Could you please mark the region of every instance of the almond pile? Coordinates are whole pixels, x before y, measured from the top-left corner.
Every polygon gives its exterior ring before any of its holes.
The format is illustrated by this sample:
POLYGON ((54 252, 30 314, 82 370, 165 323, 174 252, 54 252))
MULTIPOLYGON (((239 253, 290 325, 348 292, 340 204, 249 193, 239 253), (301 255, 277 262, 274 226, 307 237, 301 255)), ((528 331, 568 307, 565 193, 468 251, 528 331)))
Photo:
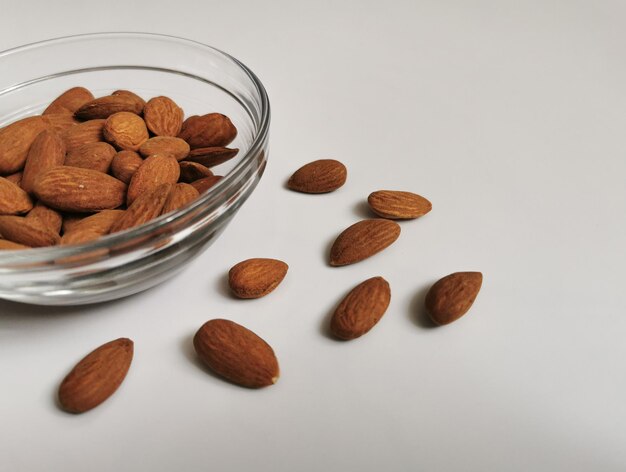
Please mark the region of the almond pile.
POLYGON ((0 250, 13 250, 47 246, 85 243, 109 234, 132 228, 185 206, 218 182, 222 177, 213 173, 211 169, 238 154, 238 149, 226 147, 236 138, 237 130, 229 118, 219 112, 185 118, 183 110, 170 98, 161 96, 145 101, 133 92, 120 90, 99 98, 83 87, 75 87, 65 92, 53 101, 41 115, 24 118, 0 129, 0 250))

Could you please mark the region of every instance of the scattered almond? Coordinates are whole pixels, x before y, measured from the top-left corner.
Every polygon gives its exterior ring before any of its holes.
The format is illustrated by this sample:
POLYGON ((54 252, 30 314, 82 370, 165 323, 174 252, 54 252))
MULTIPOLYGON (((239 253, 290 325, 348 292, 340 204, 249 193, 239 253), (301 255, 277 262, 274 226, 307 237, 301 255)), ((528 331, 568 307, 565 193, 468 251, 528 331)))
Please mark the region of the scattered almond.
POLYGON ((157 136, 168 136, 175 137, 180 133, 183 122, 183 111, 174 101, 167 97, 161 96, 150 99, 146 104, 144 110, 144 119, 149 130, 157 136))
POLYGON ((194 116, 190 117, 183 123, 182 128, 178 136, 188 142, 192 149, 200 148, 219 147, 226 146, 234 140, 237 134, 237 130, 228 117, 218 113, 212 113, 201 116, 194 116))
POLYGON ((119 112, 111 115, 106 119, 103 130, 104 139, 120 150, 128 150, 137 151, 144 142, 148 140, 149 136, 144 120, 136 114, 129 112, 119 112))
POLYGON ((157 154, 166 155, 170 155, 179 161, 187 157, 190 151, 190 148, 187 142, 179 138, 168 136, 157 136, 147 140, 139 149, 139 152, 142 156, 147 157, 157 154))
POLYGON ((303 166, 292 175, 287 184, 288 188, 299 192, 316 194, 332 192, 343 186, 346 181, 347 175, 347 169, 341 162, 331 159, 324 159, 311 162, 303 166))
POLYGON ((373 212, 379 216, 384 218, 395 219, 413 219, 424 215, 431 211, 432 207, 431 202, 419 195, 409 192, 401 191, 381 190, 371 193, 368 197, 368 203, 373 212))
POLYGON ((429 314, 432 321, 438 325, 446 325, 458 319, 466 313, 471 307, 481 288, 483 276, 481 272, 457 272, 444 277, 438 281, 431 287, 426 296, 425 303, 426 309, 429 314))
POLYGON ((131 205, 134 200, 143 193, 150 191, 162 184, 167 183, 175 184, 178 180, 180 175, 180 168, 176 159, 169 155, 155 155, 146 159, 133 175, 128 188, 127 199, 127 204, 131 205))
POLYGON ((331 248, 330 257, 330 266, 341 266, 351 264, 365 259, 381 251, 396 241, 400 234, 401 230, 399 225, 395 222, 383 219, 372 219, 358 222, 349 227, 338 236, 331 248))
POLYGON ((237 264, 230 269, 228 279, 230 288, 235 296, 246 299, 259 298, 271 293, 283 280, 288 270, 288 265, 280 260, 265 258, 253 258, 241 262, 237 264))

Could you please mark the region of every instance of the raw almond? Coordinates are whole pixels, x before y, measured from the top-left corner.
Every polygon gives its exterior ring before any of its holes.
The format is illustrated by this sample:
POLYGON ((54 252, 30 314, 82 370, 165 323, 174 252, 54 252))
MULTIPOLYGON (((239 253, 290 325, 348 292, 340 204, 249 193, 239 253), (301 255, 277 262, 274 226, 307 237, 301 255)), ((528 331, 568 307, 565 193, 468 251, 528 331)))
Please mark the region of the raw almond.
POLYGON ((38 135, 32 144, 28 153, 23 173, 21 184, 22 188, 29 193, 33 192, 35 181, 45 172, 51 168, 64 164, 66 148, 64 143, 60 136, 55 132, 50 130, 45 130, 38 135))
POLYGON ((95 170, 66 166, 58 166, 47 171, 39 177, 35 184, 34 193, 43 203, 52 208, 57 210, 75 212, 90 212, 116 208, 123 204, 126 191, 126 185, 113 177, 95 170))
POLYGON ((213 175, 191 182, 191 185, 201 194, 206 192, 220 181, 224 177, 217 175, 213 175))
POLYGON ((149 130, 157 136, 169 136, 176 137, 180 132, 182 127, 184 114, 182 109, 172 100, 167 97, 161 96, 150 99, 146 104, 144 110, 144 119, 149 130))
POLYGON ((120 338, 102 345, 93 351, 80 361, 63 380, 59 388, 58 397, 63 410, 73 413, 83 413, 99 405, 111 396, 118 388, 125 378, 132 362, 133 354, 133 342, 126 338, 120 338))
POLYGON ((62 216, 56 211, 46 206, 39 201, 26 216, 26 219, 36 219, 45 227, 56 234, 60 233, 62 225, 62 216))
POLYGON ((62 228, 62 232, 64 235, 71 231, 84 219, 92 215, 87 214, 67 213, 63 215, 62 228))
POLYGON ((23 172, 20 171, 6 176, 4 178, 9 181, 15 184, 16 185, 21 186, 21 182, 23 177, 23 172))
POLYGON ((446 325, 458 319, 466 313, 471 307, 481 288, 483 276, 481 272, 457 272, 444 277, 438 281, 431 287, 426 296, 425 303, 425 307, 433 322, 438 325, 446 325))
POLYGON ((303 166, 294 173, 290 178, 287 184, 288 188, 299 192, 317 194, 331 192, 343 186, 346 181, 347 175, 347 169, 341 162, 331 159, 323 159, 311 162, 303 166))
POLYGON ((116 155, 116 151, 110 144, 102 142, 94 142, 85 144, 67 153, 64 165, 69 166, 96 170, 104 173, 108 173, 113 159, 116 155))
POLYGON ((143 105, 134 98, 123 94, 111 95, 97 98, 86 103, 76 110, 74 114, 75 117, 82 120, 105 119, 115 113, 122 112, 128 112, 138 114, 142 113, 143 105))
POLYGON ((188 142, 192 149, 214 147, 221 147, 226 146, 234 140, 237 134, 237 130, 229 118, 223 114, 215 113, 211 113, 201 116, 194 116, 190 117, 184 122, 181 130, 178 136, 188 142))
POLYGON ((192 186, 186 183, 179 183, 173 186, 167 201, 164 206, 161 214, 166 214, 181 208, 197 198, 199 195, 198 191, 192 186))
POLYGON ((112 144, 119 150, 128 150, 137 151, 144 142, 148 140, 149 136, 144 120, 136 114, 129 112, 118 112, 108 117, 103 128, 103 135, 105 140, 112 144))
POLYGON ((0 177, 0 215, 16 215, 25 213, 32 209, 33 203, 27 193, 17 185, 5 178, 0 177))
POLYGON ((372 329, 380 320, 388 308, 391 297, 390 285, 383 277, 373 277, 361 283, 351 290, 336 309, 332 317, 330 325, 331 332, 337 337, 344 340, 350 340, 360 337, 372 329))
POLYGON ((82 219, 71 226, 71 228, 65 232, 60 242, 61 245, 75 244, 79 244, 95 240, 109 233, 110 230, 114 223, 124 214, 124 210, 105 210, 82 219))
POLYGON ((190 148, 186 141, 179 138, 168 136, 157 136, 147 140, 139 149, 139 153, 144 157, 148 157, 155 154, 170 155, 179 161, 185 158, 190 153, 190 148))
POLYGON ((127 184, 129 183, 133 175, 144 162, 140 155, 133 151, 124 150, 118 152, 114 157, 111 164, 111 172, 114 177, 127 184))
POLYGON ((43 113, 44 115, 64 113, 67 114, 72 114, 85 103, 86 103, 94 99, 93 93, 83 87, 74 87, 64 92, 52 102, 50 104, 43 113))
POLYGON ((379 216, 384 218, 395 219, 413 219, 424 215, 431 211, 432 205, 430 201, 423 197, 414 193, 403 191, 380 190, 372 193, 368 196, 368 203, 373 212, 379 216))
POLYGON ((401 230, 399 225, 395 222, 383 219, 372 219, 358 222, 349 227, 338 236, 333 245, 330 252, 330 264, 333 266, 341 266, 351 264, 365 259, 381 251, 396 241, 400 234, 401 230))
POLYGON ((259 388, 273 385, 279 378, 279 366, 274 352, 270 345, 257 335, 243 326, 228 320, 220 319, 215 319, 207 322, 198 330, 194 337, 193 344, 199 358, 214 372, 229 381, 238 385, 249 388, 259 388))
POLYGON ((34 247, 41 247, 54 245, 58 243, 60 239, 59 235, 42 225, 38 220, 17 216, 0 216, 0 237, 13 242, 27 246, 34 247))
POLYGON ((62 133, 67 129, 76 125, 81 122, 74 118, 72 114, 64 113, 56 113, 52 114, 43 115, 42 117, 45 123, 47 123, 51 129, 58 133, 62 133))
POLYGON ((101 141, 103 140, 103 128, 106 120, 102 119, 97 119, 84 122, 66 129, 61 136, 65 144, 67 152, 69 152, 80 147, 85 144, 101 141))
POLYGON ((13 173, 22 170, 30 148, 36 137, 49 126, 41 116, 33 116, 16 121, 0 129, 0 175, 13 173))
POLYGON ((159 216, 167 200, 173 186, 173 184, 168 183, 164 183, 153 189, 145 192, 138 196, 128 208, 122 216, 114 222, 110 229, 110 233, 122 231, 141 225, 159 216))
POLYGON ((187 161, 179 161, 180 171, 180 181, 187 183, 190 183, 195 181, 206 177, 210 177, 214 175, 212 171, 208 168, 199 163, 187 161))
POLYGON ((280 260, 265 258, 253 258, 241 262, 237 264, 230 269, 228 279, 230 288, 235 296, 246 299, 257 298, 263 297, 273 291, 283 280, 288 270, 288 265, 280 260))
POLYGON ((30 247, 10 241, 4 239, 0 239, 0 250, 17 250, 30 249, 30 247))
POLYGON ((218 147, 207 147, 205 148, 199 148, 191 150, 186 158, 187 160, 201 164, 207 167, 213 167, 223 163, 235 157, 240 150, 236 148, 218 147))
POLYGON ((123 96, 127 98, 132 99, 135 103, 135 110, 139 110, 136 114, 141 114, 146 103, 141 97, 133 92, 126 90, 116 90, 110 95, 117 96, 123 96))
POLYGON ((128 188, 127 199, 127 204, 130 206, 137 197, 146 192, 153 190, 160 185, 165 183, 169 183, 173 184, 177 182, 180 175, 180 168, 176 159, 168 155, 154 155, 145 160, 132 177, 128 188))

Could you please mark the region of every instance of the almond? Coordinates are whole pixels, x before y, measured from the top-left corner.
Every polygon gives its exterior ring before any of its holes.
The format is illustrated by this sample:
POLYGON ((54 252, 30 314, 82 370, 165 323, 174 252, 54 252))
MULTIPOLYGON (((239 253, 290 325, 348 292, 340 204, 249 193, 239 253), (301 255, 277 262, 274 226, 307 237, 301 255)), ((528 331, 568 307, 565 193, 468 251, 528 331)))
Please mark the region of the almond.
POLYGON ((4 178, 9 181, 15 184, 16 185, 21 186, 21 182, 23 177, 23 172, 20 171, 6 176, 4 178))
POLYGON ((36 219, 45 227, 54 233, 59 234, 61 230, 63 218, 58 212, 46 206, 39 201, 26 216, 26 219, 36 219))
POLYGON ((71 231, 83 220, 88 217, 93 215, 85 214, 68 213, 68 214, 63 215, 62 226, 62 232, 64 235, 71 231))
POLYGON ((108 234, 113 225, 125 212, 122 210, 105 210, 82 219, 78 221, 65 232, 60 242, 60 245, 79 244, 95 240, 108 234))
POLYGON ((102 119, 93 120, 87 121, 66 129, 61 135, 66 147, 66 150, 69 152, 80 147, 85 144, 101 141, 103 140, 103 128, 106 120, 102 119))
POLYGON ((111 396, 118 388, 125 378, 132 362, 133 354, 133 342, 126 338, 120 338, 100 346, 81 360, 64 379, 59 388, 58 396, 60 404, 64 410, 73 413, 83 413, 99 405, 111 396))
POLYGON ((262 297, 273 291, 283 280, 288 270, 288 265, 280 260, 264 258, 253 258, 241 262, 232 267, 229 272, 229 285, 234 295, 240 298, 249 299, 262 297))
POLYGON ((59 235, 42 225, 37 219, 30 219, 18 216, 0 216, 0 237, 13 242, 27 246, 34 247, 41 247, 54 245, 59 242, 59 235))
POLYGON ((365 259, 381 251, 396 241, 400 234, 401 230, 399 225, 395 222, 383 219, 373 219, 371 220, 364 220, 354 224, 346 229, 338 236, 333 245, 330 252, 330 262, 331 266, 341 266, 351 264, 365 259))
POLYGON ((116 90, 110 95, 117 96, 123 96, 127 98, 132 99, 135 103, 135 110, 139 110, 136 114, 141 114, 146 103, 141 97, 133 92, 126 90, 116 90))
POLYGON ((200 148, 217 147, 226 146, 234 140, 237 134, 237 130, 231 121, 227 116, 217 113, 211 113, 201 116, 193 116, 185 120, 178 136, 188 142, 192 149, 200 148))
POLYGON ((74 87, 64 92, 52 102, 50 104, 43 113, 44 115, 64 113, 67 114, 72 114, 85 103, 86 103, 94 99, 93 94, 88 90, 82 87, 74 87))
POLYGON ((179 162, 180 170, 180 181, 187 183, 190 183, 195 181, 206 177, 210 177, 214 175, 212 171, 208 168, 196 162, 184 161, 179 162))
POLYGON ((0 175, 5 174, 10 174, 22 170, 30 148, 37 136, 49 126, 41 116, 33 116, 16 121, 0 129, 0 175))
POLYGON ((116 94, 97 98, 86 103, 76 110, 74 114, 75 117, 82 120, 105 119, 114 114, 120 112, 128 112, 136 114, 140 114, 143 108, 143 104, 137 101, 134 97, 123 94, 116 94))
POLYGON ((194 337, 193 343, 197 354, 201 361, 217 374, 229 381, 241 386, 249 388, 260 388, 274 384, 279 378, 279 366, 274 352, 270 345, 257 335, 243 326, 228 320, 220 319, 215 319, 207 322, 198 330, 194 337))
POLYGON ((347 169, 341 162, 331 159, 324 159, 311 162, 303 166, 294 173, 290 178, 287 184, 288 188, 299 192, 315 194, 326 193, 334 191, 343 186, 346 181, 347 175, 347 169))
POLYGON ((205 148, 199 148, 191 150, 186 158, 187 160, 201 164, 207 167, 213 167, 223 163, 235 157, 240 150, 236 148, 233 149, 225 147, 207 147, 205 148))
POLYGON ((34 193, 43 203, 52 208, 57 210, 75 212, 89 212, 115 208, 123 204, 127 185, 113 177, 94 170, 65 166, 59 166, 51 169, 42 174, 35 184, 34 193))
POLYGON ((103 135, 106 141, 111 142, 118 150, 128 150, 137 151, 144 142, 148 140, 149 136, 144 120, 136 114, 129 112, 119 112, 109 116, 106 121, 103 130, 103 135))
POLYGON ((48 124, 50 128, 59 134, 63 132, 67 129, 76 125, 81 122, 74 118, 72 114, 64 113, 55 113, 51 114, 43 115, 42 118, 46 124, 48 124))
POLYGON ((66 150, 64 142, 56 132, 49 130, 45 130, 37 136, 29 150, 25 164, 21 185, 24 190, 30 193, 33 192, 34 185, 39 176, 51 168, 64 164, 66 150))
POLYGON ((155 154, 170 155, 179 161, 185 158, 190 153, 190 148, 186 141, 179 138, 168 136, 157 136, 147 140, 139 149, 139 153, 144 157, 148 157, 155 154))
POLYGON ((167 200, 173 186, 173 184, 168 183, 164 183, 154 189, 144 192, 136 198, 121 217, 111 226, 110 233, 122 231, 141 225, 159 216, 167 200))
POLYGON ((170 136, 175 137, 180 133, 183 122, 183 118, 184 114, 182 109, 172 100, 167 97, 161 96, 150 99, 146 104, 144 110, 144 119, 149 130, 154 134, 158 136, 170 136))
POLYGON ((124 150, 118 152, 114 157, 111 164, 111 172, 114 177, 127 184, 129 183, 133 175, 144 162, 140 155, 133 151, 124 150))
POLYGON ((207 191, 219 182, 223 177, 218 175, 213 175, 191 182, 191 184, 201 195, 207 191))
POLYGON ((0 250, 17 250, 30 249, 30 247, 10 241, 4 239, 0 239, 0 250))
POLYGON ((481 288, 483 276, 481 272, 457 272, 444 277, 435 283, 429 290, 426 296, 425 303, 426 309, 434 323, 438 325, 443 325, 448 324, 458 319, 466 313, 471 307, 481 288))
POLYGON ((368 196, 368 203, 373 212, 379 216, 384 218, 395 219, 413 219, 424 215, 431 211, 432 207, 431 202, 419 195, 410 192, 402 191, 380 190, 372 193, 368 196))
POLYGON ((166 214, 181 208, 197 198, 199 197, 199 192, 192 186, 186 183, 177 183, 172 189, 167 201, 164 206, 161 214, 166 214))
POLYGON ((391 295, 389 283, 381 276, 371 278, 354 287, 338 306, 331 318, 330 329, 334 336, 340 339, 347 340, 355 339, 369 332, 380 320, 389 306, 391 295))
POLYGON ((33 203, 27 193, 17 185, 5 178, 0 177, 0 215, 16 215, 25 213, 32 209, 33 203))
POLYGON ((102 142, 94 142, 85 144, 67 153, 64 164, 68 166, 91 169, 106 173, 109 171, 112 161, 116 154, 116 151, 110 144, 102 142))
POLYGON ((131 205, 136 198, 143 193, 153 190, 160 185, 165 183, 169 183, 173 184, 177 182, 180 174, 180 168, 176 159, 168 155, 154 155, 145 160, 132 177, 128 188, 127 199, 127 204, 131 205))

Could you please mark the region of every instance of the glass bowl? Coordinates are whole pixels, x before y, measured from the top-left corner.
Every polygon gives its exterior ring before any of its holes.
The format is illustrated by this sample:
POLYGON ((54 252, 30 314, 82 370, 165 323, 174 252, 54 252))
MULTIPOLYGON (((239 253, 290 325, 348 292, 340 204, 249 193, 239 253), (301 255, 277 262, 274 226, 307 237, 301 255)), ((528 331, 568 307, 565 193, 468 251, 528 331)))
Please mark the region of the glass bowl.
POLYGON ((183 209, 156 219, 140 227, 114 234, 86 244, 0 252, 0 298, 21 302, 50 305, 84 304, 115 299, 147 289, 174 275, 215 240, 256 186, 263 173, 267 159, 270 110, 266 92, 258 78, 238 60, 212 47, 176 37, 141 33, 102 33, 59 38, 0 52, 0 128, 20 118, 41 113, 50 102, 65 90, 75 86, 87 87, 96 96, 106 95, 117 89, 131 90, 146 99, 161 95, 169 96, 181 106, 187 116, 218 112, 228 115, 238 129, 237 139, 229 146, 241 149, 237 157, 213 170, 223 176, 220 182, 183 209))

